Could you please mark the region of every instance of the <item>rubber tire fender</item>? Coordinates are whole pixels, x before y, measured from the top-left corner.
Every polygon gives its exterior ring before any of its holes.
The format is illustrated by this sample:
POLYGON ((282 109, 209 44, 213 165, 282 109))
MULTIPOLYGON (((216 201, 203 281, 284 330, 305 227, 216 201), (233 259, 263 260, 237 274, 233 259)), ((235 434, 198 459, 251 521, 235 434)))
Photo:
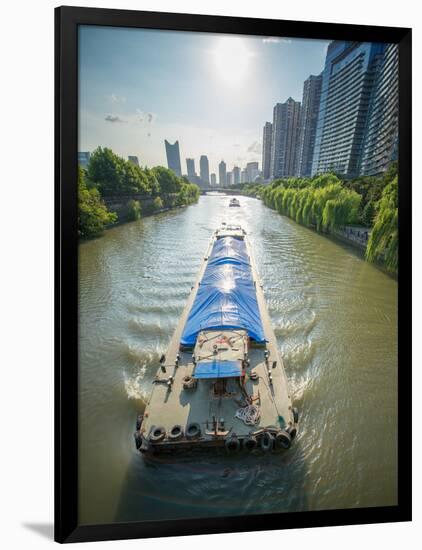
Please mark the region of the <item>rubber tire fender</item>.
POLYGON ((194 422, 188 425, 185 431, 185 435, 187 439, 191 440, 200 437, 201 433, 201 428, 199 424, 194 422))
POLYGON ((276 448, 281 449, 286 449, 290 448, 292 439, 289 433, 285 430, 281 430, 276 436, 275 441, 276 448))
POLYGON ((182 438, 184 434, 183 427, 180 425, 174 425, 170 430, 168 434, 168 438, 171 440, 176 441, 182 438))
POLYGON ((166 435, 165 428, 162 426, 153 426, 150 431, 149 436, 149 440, 154 443, 159 442, 164 439, 165 435, 166 435))
POLYGON ((295 438, 297 434, 297 428, 294 426, 290 426, 290 427, 286 429, 286 430, 290 436, 291 440, 293 441, 295 438))
POLYGON ((274 436, 269 431, 265 431, 260 438, 260 447, 263 452, 268 452, 272 450, 274 445, 274 436))
POLYGON ((231 437, 226 438, 225 443, 225 447, 227 452, 231 454, 237 453, 240 449, 240 440, 236 437, 231 436, 231 437))
POLYGON ((137 450, 139 450, 142 444, 142 438, 139 432, 137 431, 135 431, 134 434, 135 445, 137 450))
POLYGON ((250 452, 256 449, 258 445, 258 441, 256 437, 252 435, 250 435, 243 440, 243 445, 244 449, 250 452))

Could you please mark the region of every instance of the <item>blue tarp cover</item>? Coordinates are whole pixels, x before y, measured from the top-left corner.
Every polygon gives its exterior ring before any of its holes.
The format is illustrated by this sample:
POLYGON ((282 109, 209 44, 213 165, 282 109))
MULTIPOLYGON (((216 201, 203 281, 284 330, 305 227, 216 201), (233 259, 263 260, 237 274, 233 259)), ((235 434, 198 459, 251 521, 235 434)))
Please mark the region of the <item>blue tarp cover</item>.
POLYGON ((207 361, 197 362, 194 373, 194 378, 200 379, 217 378, 240 377, 242 370, 240 360, 229 360, 220 361, 217 360, 213 361, 207 361))
POLYGON ((215 242, 204 274, 185 326, 181 340, 182 345, 191 346, 195 344, 198 333, 202 330, 211 329, 245 329, 251 338, 260 343, 265 341, 249 259, 244 241, 231 237, 223 237, 215 242))

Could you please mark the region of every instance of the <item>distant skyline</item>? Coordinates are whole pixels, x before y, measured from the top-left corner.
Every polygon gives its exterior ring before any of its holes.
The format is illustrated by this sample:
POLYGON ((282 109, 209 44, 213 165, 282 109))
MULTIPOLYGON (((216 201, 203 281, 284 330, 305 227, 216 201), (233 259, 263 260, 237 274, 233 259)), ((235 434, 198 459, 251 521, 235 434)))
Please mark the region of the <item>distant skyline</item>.
POLYGON ((200 155, 208 156, 210 172, 218 173, 218 165, 223 158, 229 171, 235 166, 244 167, 247 162, 262 160, 262 129, 265 121, 272 121, 273 108, 276 103, 285 102, 289 96, 301 102, 304 81, 312 74, 317 75, 323 70, 328 41, 181 32, 83 26, 79 29, 79 109, 79 151, 92 151, 98 146, 106 146, 125 158, 131 155, 138 156, 142 165, 153 166, 158 165, 167 166, 164 140, 179 141, 182 171, 186 158, 194 158, 199 167, 200 155))

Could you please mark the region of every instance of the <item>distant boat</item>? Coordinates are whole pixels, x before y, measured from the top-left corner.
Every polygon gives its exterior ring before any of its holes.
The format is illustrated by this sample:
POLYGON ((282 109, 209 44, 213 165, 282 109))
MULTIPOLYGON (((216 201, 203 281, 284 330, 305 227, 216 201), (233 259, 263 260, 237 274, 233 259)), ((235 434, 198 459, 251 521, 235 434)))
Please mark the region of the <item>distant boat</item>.
POLYGON ((232 198, 230 201, 229 206, 232 207, 240 207, 240 203, 238 199, 236 198, 232 198))

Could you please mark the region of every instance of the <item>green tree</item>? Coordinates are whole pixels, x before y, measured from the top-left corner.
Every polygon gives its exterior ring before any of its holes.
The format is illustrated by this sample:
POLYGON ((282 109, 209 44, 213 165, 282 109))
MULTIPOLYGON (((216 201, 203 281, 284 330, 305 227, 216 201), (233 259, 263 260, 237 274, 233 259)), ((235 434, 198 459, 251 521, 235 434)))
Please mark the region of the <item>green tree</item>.
POLYGON ((171 207, 181 205, 187 205, 197 201, 201 191, 198 186, 189 182, 186 178, 180 178, 172 171, 163 167, 158 167, 151 169, 139 167, 117 155, 109 148, 98 147, 91 155, 90 161, 86 172, 80 171, 80 199, 79 212, 81 227, 80 236, 89 236, 101 233, 104 227, 116 220, 116 215, 108 212, 104 203, 101 198, 114 195, 123 196, 128 195, 133 197, 127 202, 127 218, 132 220, 139 219, 141 214, 141 204, 136 195, 154 198, 151 210, 161 209, 165 206, 171 207))
POLYGON ((161 198, 162 197, 157 196, 153 201, 153 210, 158 211, 156 210, 161 210, 163 207, 163 202, 161 198))
POLYGON ((108 211, 106 206, 102 200, 98 189, 94 188, 88 189, 86 183, 83 170, 79 167, 78 182, 78 233, 80 238, 87 238, 100 235, 108 225, 114 223, 117 219, 117 214, 108 211))
POLYGON ((369 202, 368 201, 362 211, 361 220, 363 225, 367 227, 372 227, 374 222, 374 220, 376 213, 376 207, 377 203, 375 201, 371 200, 369 202))
POLYGON ((102 196, 117 194, 123 192, 124 172, 124 159, 116 155, 111 149, 98 147, 91 155, 88 167, 88 177, 91 182, 95 182, 102 196))
POLYGON ((159 193, 159 184, 153 171, 147 169, 143 169, 115 154, 111 149, 98 147, 91 156, 88 168, 88 179, 95 184, 102 196, 139 194, 147 196, 156 195, 159 193))
POLYGON ((127 216, 128 220, 132 221, 139 220, 141 217, 141 205, 139 201, 132 199, 128 201, 127 206, 127 216))
POLYGON ((378 261, 383 263, 390 272, 397 272, 398 268, 398 179, 396 175, 391 183, 386 186, 379 202, 373 228, 368 243, 366 253, 366 257, 370 262, 378 261))
POLYGON ((152 169, 153 172, 158 182, 160 191, 160 195, 164 195, 175 194, 181 191, 182 183, 182 178, 177 177, 175 173, 171 170, 161 166, 159 166, 152 169))

